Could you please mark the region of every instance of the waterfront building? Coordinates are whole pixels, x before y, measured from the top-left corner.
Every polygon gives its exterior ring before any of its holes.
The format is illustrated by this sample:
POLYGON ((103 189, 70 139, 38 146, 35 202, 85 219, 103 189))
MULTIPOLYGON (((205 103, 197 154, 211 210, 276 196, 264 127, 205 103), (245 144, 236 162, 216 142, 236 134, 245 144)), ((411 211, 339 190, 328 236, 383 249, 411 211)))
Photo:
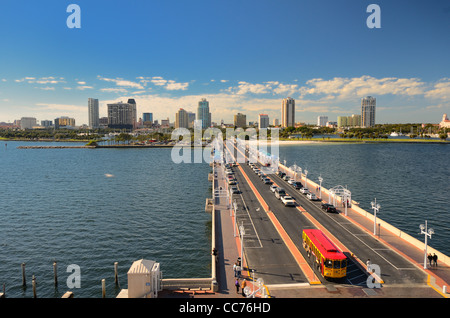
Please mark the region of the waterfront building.
POLYGON ((317 121, 317 126, 322 127, 326 126, 328 121, 328 116, 318 116, 317 121))
POLYGON ((68 128, 68 129, 76 127, 75 126, 75 120, 76 119, 65 116, 61 116, 63 117, 56 118, 54 122, 55 124, 55 129, 68 128))
POLYGON ((137 107, 136 103, 134 99, 128 99, 127 103, 131 105, 132 107, 132 113, 133 129, 136 129, 137 127, 137 107))
POLYGON ((151 125, 153 122, 153 114, 151 113, 143 113, 143 121, 144 125, 151 125))
POLYGON ((351 116, 338 116, 337 126, 340 127, 360 127, 361 125, 361 115, 352 114, 351 116))
POLYGON ((197 111, 197 119, 202 121, 202 129, 206 129, 210 127, 211 125, 211 115, 209 107, 209 102, 204 98, 203 98, 199 101, 197 111))
POLYGON ((245 127, 246 125, 246 115, 241 113, 237 113, 239 114, 234 115, 234 126, 239 127, 245 127))
POLYGON ((100 126, 99 121, 99 106, 98 99, 90 98, 88 98, 88 111, 89 123, 89 127, 92 129, 98 128, 100 126))
POLYGON ((36 118, 32 117, 22 117, 20 120, 20 125, 21 129, 31 129, 35 126, 36 126, 37 121, 36 118))
POLYGON ((52 127, 53 125, 53 121, 51 120, 42 120, 41 122, 41 126, 47 128, 52 127))
POLYGON ((281 126, 284 127, 291 127, 295 126, 295 101, 292 97, 288 97, 282 100, 281 118, 281 126))
POLYGON ((99 126, 103 128, 106 128, 108 125, 108 117, 102 117, 100 118, 99 119, 99 126))
POLYGON ((135 121, 136 117, 136 104, 119 102, 120 103, 107 104, 108 114, 108 127, 115 129, 125 129, 132 130, 136 125, 135 121))
POLYGON ((194 128, 194 123, 196 119, 196 114, 193 112, 187 112, 188 118, 188 128, 194 128))
POLYGON ((175 124, 175 128, 189 128, 189 120, 187 111, 186 111, 182 108, 180 108, 178 112, 176 114, 175 124))
POLYGON ((450 128, 450 121, 447 116, 447 114, 444 114, 442 118, 442 120, 439 125, 439 128, 450 128))
POLYGON ((273 121, 273 126, 279 126, 279 119, 275 118, 273 121))
POLYGON ((365 128, 375 126, 375 120, 376 102, 376 98, 372 97, 373 96, 368 96, 366 97, 361 99, 361 126, 365 128))
POLYGON ((266 128, 270 127, 269 126, 269 116, 266 114, 259 114, 259 118, 258 125, 259 129, 266 128))

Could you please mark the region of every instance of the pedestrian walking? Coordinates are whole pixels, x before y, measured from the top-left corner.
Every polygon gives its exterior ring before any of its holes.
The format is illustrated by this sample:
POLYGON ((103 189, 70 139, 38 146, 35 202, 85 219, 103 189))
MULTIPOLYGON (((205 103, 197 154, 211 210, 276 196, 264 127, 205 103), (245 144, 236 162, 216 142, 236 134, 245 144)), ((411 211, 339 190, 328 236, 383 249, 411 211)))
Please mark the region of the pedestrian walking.
POLYGON ((433 255, 432 257, 431 253, 429 253, 427 257, 429 261, 430 265, 431 267, 432 265, 433 255))
POLYGON ((371 272, 371 262, 369 258, 366 263, 367 267, 367 271, 370 272, 371 272))
POLYGON ((433 257, 434 266, 438 267, 437 266, 437 261, 438 257, 434 252, 433 257))
POLYGON ((234 263, 233 268, 234 273, 234 277, 237 277, 237 263, 234 263))
POLYGON ((241 266, 237 264, 236 267, 236 277, 239 278, 241 277, 241 266))
POLYGON ((245 296, 244 289, 246 286, 246 279, 244 279, 241 286, 242 294, 242 296, 246 297, 245 296))
POLYGON ((239 291, 239 287, 240 287, 239 281, 237 278, 235 281, 236 292, 238 295, 239 291))

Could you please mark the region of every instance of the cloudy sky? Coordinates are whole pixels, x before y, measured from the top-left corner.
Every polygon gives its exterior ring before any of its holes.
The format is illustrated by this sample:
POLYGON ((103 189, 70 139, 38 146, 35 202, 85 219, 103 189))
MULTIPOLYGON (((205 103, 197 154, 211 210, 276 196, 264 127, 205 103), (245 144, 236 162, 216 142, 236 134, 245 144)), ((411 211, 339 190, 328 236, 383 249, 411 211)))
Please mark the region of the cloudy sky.
POLYGON ((247 114, 247 120, 256 120, 259 113, 269 114, 270 120, 280 118, 281 100, 289 96, 296 100, 296 121, 315 123, 318 115, 325 115, 336 121, 338 116, 360 113, 360 99, 368 94, 377 98, 377 123, 439 122, 443 113, 450 113, 450 5, 449 1, 363 0, 308 1, 298 0, 132 0, 79 0, 63 1, 1 0, 0 8, 0 121, 11 122, 24 116, 31 116, 41 120, 65 116, 75 117, 77 124, 87 123, 87 101, 90 96, 100 100, 100 116, 106 116, 106 103, 136 99, 139 117, 144 112, 153 112, 155 119, 175 119, 175 112, 180 108, 195 112, 199 99, 209 99, 213 122, 231 122, 234 114, 240 112, 247 114), (370 3, 377 3, 381 10, 381 29, 367 28, 366 20, 372 14, 365 11, 370 3), (71 13, 65 11, 72 2, 81 7, 81 28, 68 28, 66 22, 71 13))

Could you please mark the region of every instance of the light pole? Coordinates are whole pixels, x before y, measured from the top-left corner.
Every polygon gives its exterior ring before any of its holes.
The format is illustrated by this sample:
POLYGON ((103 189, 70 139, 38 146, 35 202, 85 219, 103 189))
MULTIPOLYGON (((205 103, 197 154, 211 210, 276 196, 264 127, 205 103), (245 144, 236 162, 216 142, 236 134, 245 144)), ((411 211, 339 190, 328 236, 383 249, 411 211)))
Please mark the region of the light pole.
POLYGON ((424 262, 424 269, 427 269, 427 238, 430 237, 430 240, 433 233, 434 235, 434 231, 432 228, 428 229, 427 228, 427 219, 425 222, 425 225, 422 224, 418 227, 420 227, 421 233, 419 234, 424 234, 425 236, 425 243, 424 262))
POLYGON ((305 177, 305 188, 308 189, 307 184, 307 178, 308 170, 305 169, 304 171, 305 177))
POLYGON ((243 255, 243 247, 244 243, 243 241, 243 237, 245 234, 245 230, 243 225, 241 222, 241 225, 239 227, 240 236, 241 240, 241 266, 242 266, 244 258, 243 255))
POLYGON ((320 200, 322 199, 321 192, 322 192, 321 189, 321 184, 323 180, 323 177, 322 179, 321 174, 318 179, 319 181, 319 196, 320 200))
POLYGON ((376 202, 376 197, 374 202, 371 202, 372 208, 374 211, 374 233, 372 234, 376 235, 376 215, 380 208, 381 207, 379 203, 378 205, 376 202))
POLYGON ((236 225, 237 219, 237 206, 236 201, 235 199, 233 204, 234 206, 234 227, 233 225, 234 231, 234 237, 238 236, 236 235, 236 231, 237 223, 236 225))

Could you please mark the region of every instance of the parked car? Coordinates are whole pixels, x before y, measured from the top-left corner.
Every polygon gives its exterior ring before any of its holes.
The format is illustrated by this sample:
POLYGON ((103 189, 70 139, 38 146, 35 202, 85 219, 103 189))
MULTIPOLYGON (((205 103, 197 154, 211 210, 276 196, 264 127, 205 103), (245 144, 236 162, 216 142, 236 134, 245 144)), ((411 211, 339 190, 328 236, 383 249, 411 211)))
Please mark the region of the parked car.
POLYGON ((288 182, 291 186, 292 185, 297 182, 293 179, 289 179, 288 182))
POLYGON ((275 190, 275 195, 277 199, 279 199, 284 196, 286 195, 286 193, 284 189, 279 187, 275 190))
POLYGON ((290 206, 295 207, 295 200, 290 196, 286 195, 282 197, 281 198, 282 203, 286 206, 290 206))
POLYGON ((277 175, 282 178, 284 175, 285 177, 285 173, 281 172, 282 171, 277 171, 277 175))
POLYGON ((270 188, 271 191, 275 193, 275 192, 277 188, 277 186, 275 185, 271 185, 270 188))
POLYGON ((317 200, 317 196, 313 193, 308 193, 307 196, 308 199, 311 200, 317 200))
POLYGON ((337 211, 335 207, 334 206, 334 205, 326 203, 323 203, 321 206, 321 208, 327 212, 330 212, 337 213, 337 211))
POLYGON ((308 194, 309 192, 309 190, 305 188, 301 188, 299 191, 304 194, 308 194))
POLYGON ((284 179, 282 180, 289 181, 290 179, 291 178, 287 175, 284 175, 282 178, 284 179))
POLYGON ((262 181, 266 184, 272 184, 273 182, 268 178, 266 178, 262 181))
POLYGON ((231 179, 229 179, 228 182, 229 185, 235 185, 236 183, 237 182, 233 179, 235 178, 231 179))
POLYGON ((297 182, 299 181, 292 183, 292 186, 296 189, 301 189, 302 187, 302 186, 301 182, 297 182))
POLYGON ((231 189, 231 193, 234 194, 239 194, 240 193, 237 187, 236 186, 232 186, 231 189))

